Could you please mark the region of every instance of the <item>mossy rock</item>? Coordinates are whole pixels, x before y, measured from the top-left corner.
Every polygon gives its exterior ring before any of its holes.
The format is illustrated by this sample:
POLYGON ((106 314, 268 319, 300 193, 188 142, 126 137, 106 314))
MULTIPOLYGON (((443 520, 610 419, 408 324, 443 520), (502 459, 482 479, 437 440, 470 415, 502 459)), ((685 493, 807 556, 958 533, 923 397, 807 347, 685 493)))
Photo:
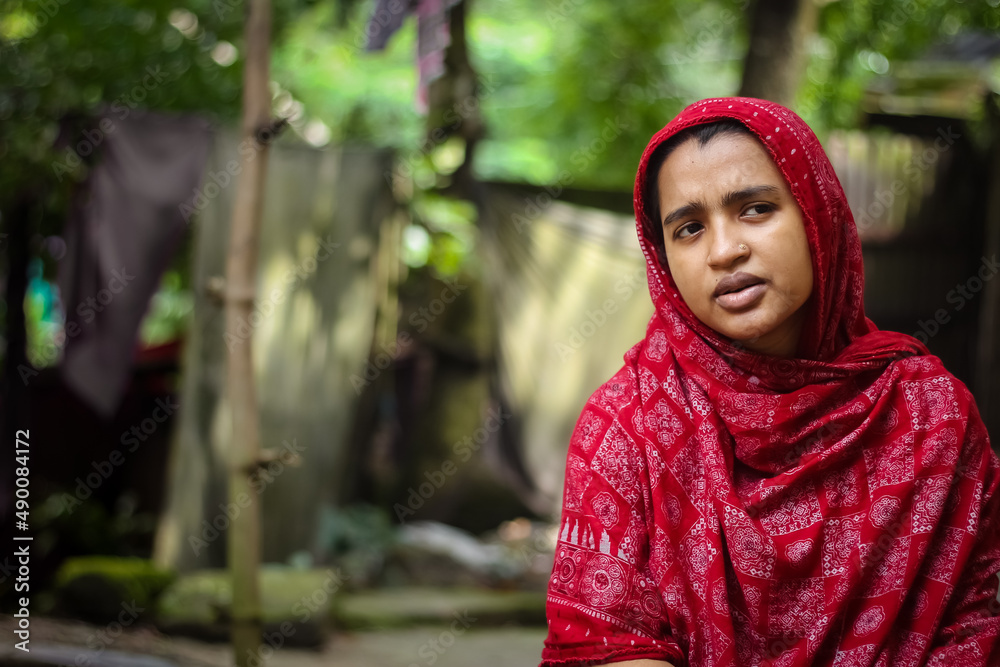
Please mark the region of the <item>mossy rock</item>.
POLYGON ((56 575, 57 604, 61 611, 88 620, 100 622, 108 622, 117 619, 124 611, 133 616, 137 609, 146 614, 155 606, 156 597, 175 579, 175 573, 157 566, 147 559, 101 556, 68 558, 61 566, 56 575))
MULTIPOLYGON (((281 566, 266 566, 261 569, 260 585, 263 627, 266 635, 280 634, 282 644, 292 646, 320 646, 331 623, 331 602, 344 583, 342 575, 335 569, 298 569, 281 566)), ((229 640, 232 597, 231 573, 227 570, 217 569, 182 574, 160 597, 157 610, 158 625, 165 631, 215 641, 229 640)))
POLYGON ((513 625, 545 625, 545 592, 527 591, 505 591, 477 588, 399 587, 372 590, 344 595, 334 603, 338 626, 358 630, 373 630, 437 624, 450 622, 456 619, 468 619, 478 627, 513 625))

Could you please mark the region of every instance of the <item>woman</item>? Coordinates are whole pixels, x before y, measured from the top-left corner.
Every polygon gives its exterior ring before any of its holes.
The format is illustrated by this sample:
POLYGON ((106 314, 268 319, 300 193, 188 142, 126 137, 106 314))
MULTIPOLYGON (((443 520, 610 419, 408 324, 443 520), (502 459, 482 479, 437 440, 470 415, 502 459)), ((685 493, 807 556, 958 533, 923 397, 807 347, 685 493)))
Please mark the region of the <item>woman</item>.
POLYGON ((749 98, 704 99, 687 108, 652 138, 640 161, 634 195, 638 230, 655 310, 644 339, 626 354, 624 367, 589 399, 578 422, 568 452, 562 521, 548 597, 549 632, 541 666, 614 664, 639 666, 812 665, 875 667, 933 665, 1000 666, 1000 608, 997 598, 1000 563, 1000 467, 969 391, 912 337, 877 329, 864 315, 861 247, 843 191, 816 137, 799 117, 777 104, 749 98))

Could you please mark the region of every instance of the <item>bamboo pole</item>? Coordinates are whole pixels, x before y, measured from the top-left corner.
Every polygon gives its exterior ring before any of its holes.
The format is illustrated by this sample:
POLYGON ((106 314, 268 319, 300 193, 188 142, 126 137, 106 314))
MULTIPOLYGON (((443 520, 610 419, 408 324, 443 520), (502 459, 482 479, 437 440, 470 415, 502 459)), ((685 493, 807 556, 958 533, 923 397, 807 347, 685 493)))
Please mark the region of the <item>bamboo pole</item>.
MULTIPOLYGON (((250 481, 261 460, 259 421, 252 365, 252 340, 252 336, 228 350, 227 385, 233 418, 229 451, 229 475, 228 494, 231 507, 241 507, 241 511, 232 519, 227 538, 228 562, 232 578, 231 637, 237 666, 244 667, 259 662, 258 652, 262 626, 259 578, 261 551, 260 503, 258 495, 252 492, 250 481)), ((271 122, 271 97, 269 87, 269 56, 271 21, 270 0, 247 0, 245 31, 246 60, 244 68, 242 146, 253 146, 253 151, 241 150, 242 171, 236 186, 226 265, 225 296, 226 331, 236 331, 240 322, 249 322, 255 290, 259 239, 271 122)))

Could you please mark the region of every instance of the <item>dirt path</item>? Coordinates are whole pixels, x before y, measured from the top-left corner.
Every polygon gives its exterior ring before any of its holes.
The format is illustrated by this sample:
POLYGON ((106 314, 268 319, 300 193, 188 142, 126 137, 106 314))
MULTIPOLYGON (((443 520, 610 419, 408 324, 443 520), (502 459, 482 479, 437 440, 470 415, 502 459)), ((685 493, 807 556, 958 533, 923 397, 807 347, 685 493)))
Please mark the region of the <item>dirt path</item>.
MULTIPOLYGON (((530 667, 538 665, 545 629, 537 627, 464 628, 460 621, 448 625, 336 634, 329 638, 320 651, 282 649, 275 652, 265 645, 259 652, 261 667, 455 667, 530 667)), ((150 626, 128 627, 112 638, 108 628, 65 619, 31 618, 31 654, 14 649, 14 618, 0 615, 0 636, 5 637, 0 649, 0 665, 64 665, 78 667, 232 667, 232 657, 228 646, 164 635, 150 626)))

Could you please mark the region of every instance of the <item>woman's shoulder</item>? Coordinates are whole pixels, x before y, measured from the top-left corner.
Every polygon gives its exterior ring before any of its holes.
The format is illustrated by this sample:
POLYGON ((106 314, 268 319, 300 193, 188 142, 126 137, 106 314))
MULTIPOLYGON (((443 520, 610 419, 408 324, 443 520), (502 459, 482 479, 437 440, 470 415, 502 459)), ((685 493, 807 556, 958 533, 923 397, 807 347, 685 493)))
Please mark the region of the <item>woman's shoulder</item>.
POLYGON ((944 366, 940 358, 931 354, 904 356, 891 362, 890 369, 897 373, 901 380, 942 375, 954 377, 944 366))
POLYGON ((974 396, 965 383, 948 370, 938 356, 928 354, 905 357, 892 362, 886 371, 892 386, 902 393, 908 410, 912 413, 941 412, 940 417, 958 418, 967 416, 970 410, 975 408, 974 396))
POLYGON ((636 405, 640 397, 639 382, 639 373, 636 365, 628 361, 628 355, 626 355, 626 362, 607 380, 598 387, 591 395, 587 401, 586 407, 596 407, 614 417, 618 415, 622 410, 636 405))
POLYGON ((994 457, 989 438, 972 393, 964 382, 946 369, 940 358, 933 355, 918 355, 894 361, 889 371, 896 374, 894 385, 905 413, 901 426, 908 432, 904 439, 911 442, 916 456, 934 462, 956 458, 960 471, 974 462, 994 457))
POLYGON ((640 388, 641 369, 635 362, 637 358, 636 352, 641 349, 642 344, 638 343, 626 353, 623 365, 608 379, 601 384, 588 398, 578 418, 571 443, 580 445, 585 449, 591 449, 596 442, 603 440, 609 430, 614 429, 627 432, 634 441, 642 427, 638 418, 641 412, 642 392, 640 388))

